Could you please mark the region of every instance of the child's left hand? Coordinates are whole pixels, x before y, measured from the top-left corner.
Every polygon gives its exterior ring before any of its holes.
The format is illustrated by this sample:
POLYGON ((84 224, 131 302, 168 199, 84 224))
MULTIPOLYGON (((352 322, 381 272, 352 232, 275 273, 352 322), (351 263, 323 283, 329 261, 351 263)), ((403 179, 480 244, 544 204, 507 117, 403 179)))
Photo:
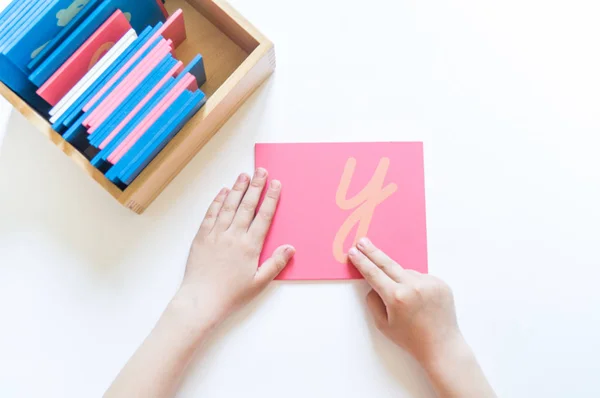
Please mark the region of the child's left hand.
POLYGON ((275 213, 281 190, 281 182, 272 180, 258 213, 256 210, 267 181, 267 172, 263 169, 257 169, 252 179, 246 174, 240 175, 232 189, 223 189, 216 197, 208 210, 192 245, 183 282, 172 304, 191 312, 188 316, 200 322, 199 327, 214 327, 234 311, 246 304, 261 292, 283 269, 295 253, 295 249, 289 245, 279 247, 267 261, 259 267, 259 257, 268 231, 275 213))

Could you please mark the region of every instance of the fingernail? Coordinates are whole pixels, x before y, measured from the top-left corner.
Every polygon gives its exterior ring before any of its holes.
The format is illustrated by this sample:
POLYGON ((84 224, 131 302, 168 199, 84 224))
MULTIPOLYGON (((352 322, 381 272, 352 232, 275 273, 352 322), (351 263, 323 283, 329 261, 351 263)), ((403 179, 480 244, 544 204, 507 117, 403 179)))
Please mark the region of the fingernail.
POLYGON ((228 188, 224 188, 220 191, 220 195, 223 196, 228 194, 229 193, 229 189, 228 188))
POLYGON ((261 168, 258 168, 255 172, 255 177, 258 178, 264 178, 266 175, 267 174, 265 169, 261 168))
POLYGON ((368 238, 364 237, 360 239, 358 243, 359 247, 364 248, 365 248, 371 245, 371 241, 368 238))
POLYGON ((276 180, 272 180, 270 184, 271 189, 278 190, 281 188, 281 184, 280 181, 276 180))
POLYGON ((348 254, 353 257, 357 255, 358 255, 358 250, 354 247, 352 247, 349 251, 349 253, 348 254))
POLYGON ((238 178, 238 182, 243 183, 247 182, 249 179, 249 177, 245 174, 241 174, 238 178))
POLYGON ((287 246, 284 250, 284 254, 288 259, 292 257, 295 253, 296 251, 294 247, 292 246, 287 246))

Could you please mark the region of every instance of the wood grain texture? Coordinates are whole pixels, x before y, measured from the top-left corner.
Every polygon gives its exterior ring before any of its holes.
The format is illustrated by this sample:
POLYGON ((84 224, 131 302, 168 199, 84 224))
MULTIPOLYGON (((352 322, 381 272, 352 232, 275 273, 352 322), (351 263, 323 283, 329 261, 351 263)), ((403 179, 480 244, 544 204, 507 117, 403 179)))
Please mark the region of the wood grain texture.
POLYGON ((185 0, 170 0, 165 3, 170 14, 178 9, 182 9, 186 27, 187 39, 177 48, 176 53, 177 58, 186 64, 199 54, 203 55, 207 76, 207 81, 201 88, 209 98, 225 81, 244 61, 248 56, 248 52, 245 51, 213 24, 201 13, 185 0))
POLYGON ((262 43, 264 43, 269 40, 263 35, 259 31, 228 4, 224 1, 218 0, 188 0, 189 3, 208 19, 221 31, 245 51, 249 54, 262 43))
POLYGON ((208 98, 205 105, 186 125, 126 190, 122 191, 108 180, 80 153, 51 128, 50 124, 8 88, 0 82, 0 93, 21 113, 84 171, 122 204, 136 213, 141 214, 243 103, 275 69, 274 45, 223 0, 170 0, 165 4, 170 13, 179 8, 183 10, 186 25, 187 39, 176 51, 176 56, 186 64, 199 53, 203 56, 207 74, 207 81, 202 87, 208 98))

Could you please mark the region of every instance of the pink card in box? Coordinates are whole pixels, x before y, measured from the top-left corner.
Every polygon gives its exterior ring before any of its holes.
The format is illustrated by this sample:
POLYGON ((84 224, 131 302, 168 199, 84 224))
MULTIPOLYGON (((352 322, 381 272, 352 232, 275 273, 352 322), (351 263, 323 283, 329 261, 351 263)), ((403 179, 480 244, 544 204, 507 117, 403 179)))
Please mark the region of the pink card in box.
POLYGON ((261 262, 268 258, 278 246, 291 243, 297 250, 295 257, 278 278, 289 280, 332 280, 361 278, 360 273, 347 261, 347 252, 360 237, 367 236, 380 248, 404 267, 424 273, 428 271, 427 256, 423 148, 422 143, 386 143, 257 144, 255 148, 256 167, 263 167, 268 170, 270 179, 279 179, 283 186, 281 199, 261 257, 261 262))
POLYGON ((178 75, 184 67, 183 62, 179 61, 148 93, 136 106, 105 139, 99 146, 100 149, 104 149, 112 140, 146 105, 163 86, 173 77, 178 75))
POLYGON ((133 91, 154 69, 168 54, 173 52, 172 41, 162 39, 151 51, 111 93, 100 103, 96 109, 90 112, 88 117, 83 122, 84 126, 88 127, 88 133, 93 133, 118 107, 133 91))
POLYGON ((83 111, 88 112, 96 103, 116 82, 142 55, 152 44, 157 39, 161 36, 172 41, 175 49, 186 39, 185 23, 182 10, 178 8, 158 30, 125 64, 89 102, 84 106, 83 111))
POLYGON ((116 164, 127 152, 169 108, 185 90, 194 91, 198 89, 196 77, 188 73, 181 78, 175 85, 154 108, 119 145, 108 157, 108 161, 112 164, 116 164))
POLYGON ((124 14, 118 9, 98 29, 36 92, 49 103, 54 106, 82 79, 85 75, 131 28, 130 24, 124 14))

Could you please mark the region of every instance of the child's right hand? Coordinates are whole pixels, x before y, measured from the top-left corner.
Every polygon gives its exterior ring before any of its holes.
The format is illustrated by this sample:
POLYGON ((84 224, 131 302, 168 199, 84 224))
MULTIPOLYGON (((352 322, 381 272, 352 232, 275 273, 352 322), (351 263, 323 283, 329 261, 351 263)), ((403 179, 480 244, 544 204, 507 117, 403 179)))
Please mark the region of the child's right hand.
POLYGON ((373 289, 367 296, 368 306, 374 317, 376 325, 387 337, 410 353, 423 366, 440 398, 470 397, 485 398, 492 398, 496 396, 479 365, 472 351, 462 336, 457 323, 453 297, 451 290, 444 282, 435 277, 404 269, 371 243, 367 238, 360 240, 356 248, 350 249, 349 258, 373 289))
POLYGON ((367 239, 360 240, 356 248, 352 249, 349 254, 350 259, 373 289, 367 296, 367 304, 374 318, 377 328, 392 341, 407 351, 424 365, 435 360, 439 354, 452 349, 449 345, 463 342, 457 323, 452 292, 448 285, 434 276, 424 275, 412 270, 405 270, 367 239))

